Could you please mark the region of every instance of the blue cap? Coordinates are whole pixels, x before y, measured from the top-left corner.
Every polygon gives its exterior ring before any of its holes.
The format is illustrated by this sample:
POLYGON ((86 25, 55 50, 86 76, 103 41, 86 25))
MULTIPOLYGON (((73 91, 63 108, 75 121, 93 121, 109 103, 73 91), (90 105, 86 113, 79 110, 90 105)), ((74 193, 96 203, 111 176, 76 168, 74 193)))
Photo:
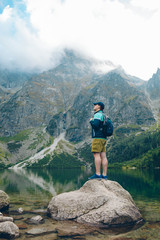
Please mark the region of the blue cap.
POLYGON ((97 105, 98 105, 102 108, 100 109, 103 110, 105 106, 103 102, 97 102, 92 104, 97 105))

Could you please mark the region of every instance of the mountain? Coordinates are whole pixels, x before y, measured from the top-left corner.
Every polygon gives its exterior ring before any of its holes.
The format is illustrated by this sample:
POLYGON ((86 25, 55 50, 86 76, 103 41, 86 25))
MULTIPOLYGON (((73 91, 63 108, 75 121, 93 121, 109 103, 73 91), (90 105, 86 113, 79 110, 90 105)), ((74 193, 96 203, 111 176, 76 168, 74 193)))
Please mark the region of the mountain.
MULTIPOLYGON (((112 63, 108 61, 104 62, 82 56, 78 53, 71 50, 65 50, 64 55, 59 65, 45 72, 22 78, 23 81, 12 85, 14 90, 17 85, 21 87, 1 101, 0 108, 0 161, 2 164, 14 164, 20 161, 25 161, 18 166, 38 167, 39 166, 56 166, 57 161, 63 165, 64 160, 66 165, 69 157, 72 165, 77 166, 92 164, 83 158, 91 159, 90 155, 91 131, 89 120, 93 115, 93 102, 99 101, 103 101, 105 105, 105 113, 111 118, 114 123, 115 133, 115 141, 121 134, 124 138, 132 134, 139 134, 154 125, 158 119, 158 113, 154 106, 154 99, 151 94, 158 81, 159 71, 147 82, 133 76, 127 75, 121 66, 116 66, 112 63)), ((4 86, 2 89, 1 96, 4 96, 4 86)), ((157 97, 156 102, 160 99, 157 97)), ((108 142, 112 142, 113 138, 108 142)))
POLYGON ((11 91, 7 90, 1 86, 0 87, 0 104, 4 102, 10 94, 10 92, 11 91))
POLYGON ((22 87, 24 83, 30 79, 30 77, 34 75, 35 74, 21 72, 17 71, 12 71, 5 69, 0 69, 0 105, 5 102, 9 101, 9 100, 13 94, 14 94, 22 87))
POLYGON ((154 73, 151 79, 149 79, 148 83, 147 81, 146 89, 149 94, 150 98, 154 100, 160 99, 160 70, 159 68, 155 74, 154 73))
MULTIPOLYGON (((21 89, 14 94, 9 100, 9 101, 0 106, 0 115, 1 135, 8 136, 12 136, 20 131, 30 128, 48 124, 52 117, 53 116, 67 111, 73 104, 75 99, 81 90, 89 86, 93 86, 96 82, 101 63, 91 59, 82 58, 82 57, 72 51, 67 50, 64 57, 61 62, 58 66, 50 70, 34 76, 24 83, 21 89)), ((110 69, 114 69, 111 67, 111 63, 107 64, 103 64, 110 69)))
POLYGON ((97 78, 97 82, 95 82, 94 86, 88 86, 82 89, 79 94, 76 98, 71 108, 64 114, 60 114, 53 117, 49 124, 47 128, 48 132, 52 135, 58 136, 61 131, 61 126, 66 129, 66 138, 71 141, 80 141, 84 139, 89 136, 90 132, 88 128, 88 122, 90 118, 93 114, 92 112, 93 108, 93 102, 97 102, 100 98, 104 102, 105 106, 105 111, 110 117, 113 120, 115 128, 121 125, 127 125, 131 124, 138 125, 152 125, 155 121, 151 110, 147 103, 147 99, 144 93, 139 91, 135 86, 130 85, 126 79, 122 78, 120 74, 118 74, 114 71, 112 71, 107 74, 97 78))
POLYGON ((149 79, 148 83, 147 81, 144 87, 145 91, 145 95, 147 96, 148 100, 148 102, 152 110, 154 117, 155 118, 157 122, 159 122, 160 116, 160 69, 157 69, 157 72, 154 74, 153 75, 151 79, 149 79))
POLYGON ((29 73, 22 72, 16 71, 12 71, 5 69, 0 69, 0 86, 4 87, 5 88, 18 88, 22 86, 33 74, 29 73))

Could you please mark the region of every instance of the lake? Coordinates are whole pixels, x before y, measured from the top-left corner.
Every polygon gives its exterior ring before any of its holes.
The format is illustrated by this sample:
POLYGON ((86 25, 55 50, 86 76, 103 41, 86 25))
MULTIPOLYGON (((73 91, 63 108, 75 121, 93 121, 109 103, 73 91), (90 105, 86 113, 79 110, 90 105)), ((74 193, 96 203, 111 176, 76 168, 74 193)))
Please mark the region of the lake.
MULTIPOLYGON (((39 209, 46 210, 48 203, 52 197, 63 192, 79 189, 87 180, 92 173, 90 169, 54 169, 50 170, 44 169, 19 169, 15 170, 0 170, 0 189, 6 192, 10 197, 10 217, 14 211, 21 207, 23 208, 26 213, 21 219, 15 216, 15 222, 20 228, 21 235, 19 239, 29 239, 25 234, 26 230, 34 227, 26 223, 26 219, 31 217, 33 213, 33 210, 39 209)), ((156 240, 160 239, 160 169, 147 171, 148 170, 129 169, 131 170, 123 169, 109 169, 108 172, 109 180, 114 180, 121 184, 131 195, 139 209, 145 221, 144 225, 137 229, 133 229, 116 232, 112 232, 104 231, 103 233, 91 234, 86 235, 83 239, 92 240, 100 239, 133 240, 156 240)), ((60 239, 46 234, 45 237, 33 238, 34 239, 60 239)), ((46 218, 46 223, 50 224, 51 220, 46 218)))

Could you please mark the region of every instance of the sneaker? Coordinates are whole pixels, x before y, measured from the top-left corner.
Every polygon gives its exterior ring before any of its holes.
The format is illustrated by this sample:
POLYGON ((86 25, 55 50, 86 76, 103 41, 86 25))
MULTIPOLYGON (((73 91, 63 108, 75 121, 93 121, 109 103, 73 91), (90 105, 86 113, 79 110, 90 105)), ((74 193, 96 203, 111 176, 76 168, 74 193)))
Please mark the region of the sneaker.
POLYGON ((94 179, 99 179, 100 180, 102 178, 101 175, 97 175, 96 172, 94 175, 88 178, 89 180, 94 179))
POLYGON ((108 180, 107 179, 109 178, 106 176, 101 175, 102 179, 108 180))

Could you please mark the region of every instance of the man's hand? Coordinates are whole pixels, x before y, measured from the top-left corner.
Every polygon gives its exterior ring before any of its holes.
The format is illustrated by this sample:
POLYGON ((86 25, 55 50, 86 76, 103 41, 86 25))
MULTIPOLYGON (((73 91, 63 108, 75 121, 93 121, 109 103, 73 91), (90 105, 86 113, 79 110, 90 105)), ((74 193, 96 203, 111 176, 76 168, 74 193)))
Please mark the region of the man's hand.
POLYGON ((92 119, 94 118, 90 118, 90 121, 94 120, 92 119))

